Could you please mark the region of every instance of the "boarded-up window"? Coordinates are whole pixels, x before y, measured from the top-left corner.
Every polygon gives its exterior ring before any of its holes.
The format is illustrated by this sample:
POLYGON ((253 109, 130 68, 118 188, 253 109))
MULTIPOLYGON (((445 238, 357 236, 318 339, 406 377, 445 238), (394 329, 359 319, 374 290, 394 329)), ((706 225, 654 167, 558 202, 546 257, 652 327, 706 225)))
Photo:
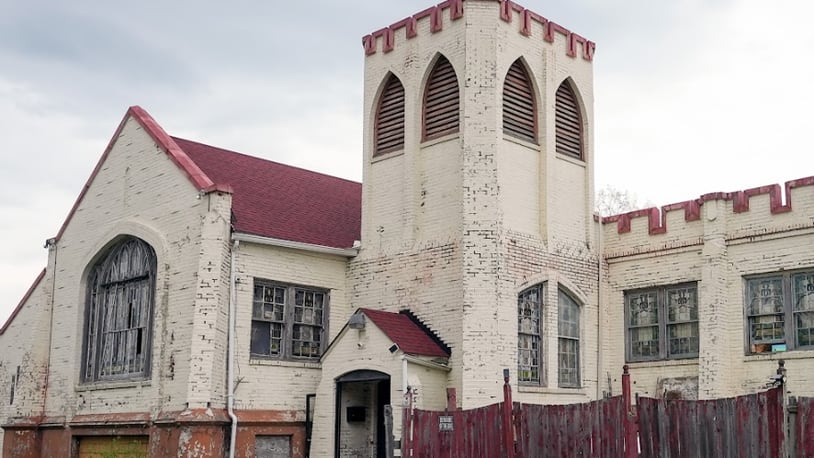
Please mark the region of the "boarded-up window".
POLYGON ((84 352, 83 381, 92 381, 148 378, 152 338, 152 324, 156 260, 153 249, 142 240, 130 237, 124 240, 112 248, 105 257, 91 269, 88 280, 84 352))
POLYGON ((404 145, 405 96, 404 87, 396 76, 391 74, 388 78, 378 104, 375 121, 375 149, 374 156, 388 152, 403 149, 404 145))
POLYGON ((423 125, 423 139, 427 140, 459 131, 459 88, 456 74, 450 62, 442 56, 438 60, 429 77, 424 98, 423 125))
POLYGON ((521 292, 518 297, 518 383, 539 385, 543 384, 542 369, 542 340, 543 334, 542 329, 543 323, 542 316, 545 285, 540 284, 521 292))
POLYGON ((577 99, 573 89, 568 81, 564 81, 557 90, 556 95, 556 113, 555 117, 556 143, 556 152, 563 154, 579 159, 583 159, 583 140, 582 117, 577 99))
POLYGON ((560 387, 580 387, 580 305, 567 293, 560 289, 558 295, 558 374, 558 382, 560 387))
POLYGON ((149 456, 148 452, 149 440, 149 436, 89 436, 78 438, 78 458, 105 458, 109 457, 126 458, 141 458, 149 456))
POLYGON ((536 109, 531 82, 527 70, 520 60, 516 60, 510 67, 506 76, 503 89, 503 129, 505 134, 536 143, 537 139, 536 130, 536 109))
POLYGON ((288 458, 292 456, 291 445, 291 436, 259 435, 255 437, 255 458, 288 458))
POLYGON ((329 298, 327 291, 289 285, 277 284, 255 279, 250 347, 252 357, 266 357, 278 359, 318 359, 322 354, 327 323, 329 298))

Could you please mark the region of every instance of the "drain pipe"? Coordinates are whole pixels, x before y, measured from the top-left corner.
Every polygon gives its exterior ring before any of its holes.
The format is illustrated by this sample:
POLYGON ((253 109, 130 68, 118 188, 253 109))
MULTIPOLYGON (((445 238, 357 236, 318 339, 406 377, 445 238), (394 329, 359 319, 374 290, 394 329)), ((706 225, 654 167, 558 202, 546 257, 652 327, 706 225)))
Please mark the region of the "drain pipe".
POLYGON ((231 252, 230 269, 230 289, 228 319, 228 340, 227 363, 227 407, 228 415, 231 420, 231 428, 229 454, 229 458, 235 458, 235 453, 236 439, 238 423, 238 419, 234 411, 234 399, 235 385, 234 380, 235 376, 234 372, 235 346, 236 310, 237 293, 236 270, 237 253, 239 246, 239 240, 234 240, 231 252))

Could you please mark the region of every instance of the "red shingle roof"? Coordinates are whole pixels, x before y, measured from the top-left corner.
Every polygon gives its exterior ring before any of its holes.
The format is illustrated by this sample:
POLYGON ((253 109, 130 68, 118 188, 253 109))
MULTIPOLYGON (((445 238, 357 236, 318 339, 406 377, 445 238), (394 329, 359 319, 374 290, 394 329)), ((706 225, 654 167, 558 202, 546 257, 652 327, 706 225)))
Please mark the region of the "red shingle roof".
POLYGON ((183 139, 171 138, 209 178, 220 186, 230 186, 233 191, 233 205, 234 227, 237 232, 336 248, 350 248, 355 240, 360 240, 361 200, 361 184, 351 181, 226 150, 183 139))
POLYGON ((395 313, 363 308, 359 309, 406 354, 442 357, 449 357, 450 353, 437 341, 437 337, 428 334, 429 331, 424 329, 406 314, 402 313, 395 313))

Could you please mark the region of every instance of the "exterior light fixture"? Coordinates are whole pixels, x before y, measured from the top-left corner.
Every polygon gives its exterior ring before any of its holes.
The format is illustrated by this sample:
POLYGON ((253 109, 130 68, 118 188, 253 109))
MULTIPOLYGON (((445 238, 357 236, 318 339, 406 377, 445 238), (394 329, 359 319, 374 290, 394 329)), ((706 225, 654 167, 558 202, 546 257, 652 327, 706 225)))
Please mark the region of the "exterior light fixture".
POLYGON ((348 325, 351 329, 362 330, 365 328, 365 316, 361 313, 356 313, 351 316, 348 322, 348 325))

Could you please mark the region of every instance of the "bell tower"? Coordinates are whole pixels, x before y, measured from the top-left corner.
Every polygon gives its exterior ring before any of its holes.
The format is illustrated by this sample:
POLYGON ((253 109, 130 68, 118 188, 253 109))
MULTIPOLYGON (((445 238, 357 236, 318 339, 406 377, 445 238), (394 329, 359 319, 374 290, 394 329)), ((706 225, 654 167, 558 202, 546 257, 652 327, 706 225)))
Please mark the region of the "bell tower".
POLYGON ((543 16, 505 0, 449 0, 365 36, 364 149, 362 240, 360 255, 350 263, 353 305, 392 311, 410 309, 452 348, 447 386, 457 389, 459 403, 465 408, 492 403, 500 393, 502 368, 510 368, 520 397, 558 396, 565 400, 584 400, 595 391, 597 376, 598 273, 597 228, 593 218, 593 98, 592 73, 594 43, 543 16), (541 292, 532 329, 522 329, 518 308, 524 291, 537 287, 541 292), (562 296, 576 303, 563 318, 562 296))

